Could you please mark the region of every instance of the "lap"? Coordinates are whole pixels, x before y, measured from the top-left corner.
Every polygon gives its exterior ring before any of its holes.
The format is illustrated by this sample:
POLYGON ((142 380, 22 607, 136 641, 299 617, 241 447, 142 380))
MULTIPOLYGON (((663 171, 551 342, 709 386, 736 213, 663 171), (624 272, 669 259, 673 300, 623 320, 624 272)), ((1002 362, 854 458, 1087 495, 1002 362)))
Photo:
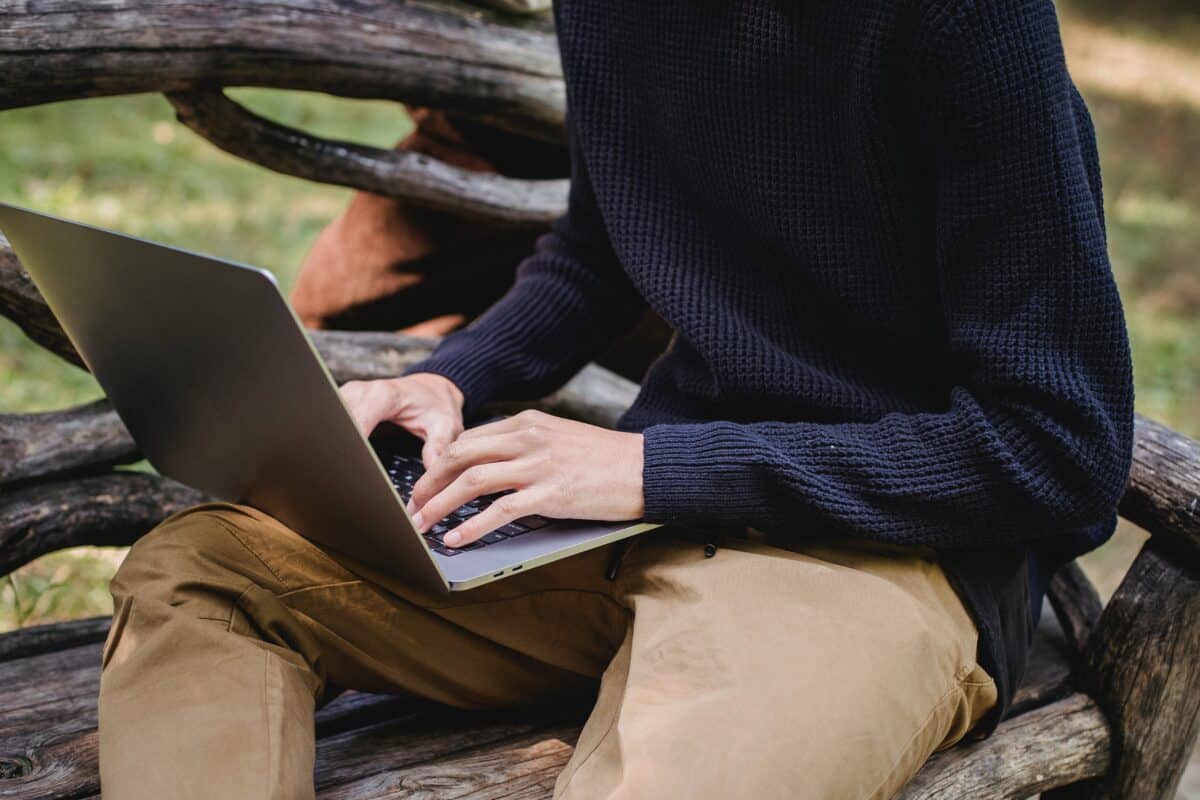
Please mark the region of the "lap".
POLYGON ((210 503, 173 516, 137 543, 113 582, 114 596, 150 596, 190 616, 225 622, 231 630, 286 646, 304 645, 304 656, 328 686, 366 691, 411 693, 456 706, 477 708, 518 705, 592 689, 623 636, 629 613, 613 599, 611 584, 603 579, 606 554, 596 552, 464 593, 429 593, 412 589, 383 572, 315 545, 266 514, 244 506, 210 503))
POLYGON ((976 629, 936 564, 921 558, 812 545, 797 552, 733 541, 707 559, 700 545, 668 535, 643 535, 634 542, 615 584, 604 579, 608 551, 596 551, 464 593, 420 594, 373 569, 320 549, 259 511, 221 504, 178 514, 137 545, 114 583, 114 593, 150 592, 198 617, 228 619, 230 629, 252 635, 296 629, 313 647, 308 659, 332 685, 374 691, 408 692, 464 707, 513 706, 589 689, 604 672, 599 702, 559 786, 564 794, 588 786, 586 797, 621 794, 628 786, 671 787, 676 796, 746 797, 750 788, 767 797, 883 797, 903 783, 934 749, 954 742, 994 701, 994 687, 975 663, 976 629))
POLYGON ((922 558, 825 547, 792 552, 750 543, 733 543, 706 560, 700 548, 646 538, 631 552, 617 593, 635 615, 627 642, 606 677, 600 701, 559 784, 560 795, 570 797, 640 797, 631 787, 655 787, 665 796, 716 797, 862 798, 891 796, 934 750, 957 741, 994 701, 994 685, 975 663, 976 629, 937 564, 922 558))

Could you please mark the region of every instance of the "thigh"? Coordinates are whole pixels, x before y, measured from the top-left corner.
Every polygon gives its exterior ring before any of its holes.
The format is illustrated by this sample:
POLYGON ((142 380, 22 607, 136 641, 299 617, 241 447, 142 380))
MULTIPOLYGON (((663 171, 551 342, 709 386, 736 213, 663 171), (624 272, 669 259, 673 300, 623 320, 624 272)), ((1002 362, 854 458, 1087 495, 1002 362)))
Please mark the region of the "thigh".
POLYGON ((697 544, 645 539, 630 553, 619 592, 634 613, 634 624, 603 682, 598 705, 558 786, 561 796, 573 798, 628 798, 658 795, 700 798, 759 797, 852 799, 891 796, 920 766, 930 753, 959 739, 995 700, 994 685, 975 663, 976 630, 937 564, 919 558, 877 555, 833 548, 797 553, 743 542, 726 547, 707 560, 697 544))
POLYGON ((592 688, 620 642, 630 615, 613 598, 611 585, 603 579, 605 553, 588 554, 467 592, 431 594, 413 590, 381 572, 316 546, 266 514, 244 506, 212 503, 174 516, 136 545, 114 582, 114 596, 151 595, 194 617, 226 624, 230 630, 299 653, 318 675, 327 697, 339 688, 410 693, 460 707, 480 708, 524 704, 592 688))

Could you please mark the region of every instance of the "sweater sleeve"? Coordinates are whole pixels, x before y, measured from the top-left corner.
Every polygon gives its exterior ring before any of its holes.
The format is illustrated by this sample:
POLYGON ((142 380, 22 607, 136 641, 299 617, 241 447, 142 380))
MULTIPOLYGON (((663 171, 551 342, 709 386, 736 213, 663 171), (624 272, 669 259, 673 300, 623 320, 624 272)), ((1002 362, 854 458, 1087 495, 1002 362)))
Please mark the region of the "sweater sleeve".
POLYGON ((1051 0, 979 0, 972 5, 931 10, 928 39, 914 61, 915 128, 926 149, 931 191, 936 192, 936 264, 954 379, 944 407, 920 413, 894 413, 862 423, 713 423, 651 426, 645 433, 644 481, 647 516, 658 521, 696 519, 795 530, 813 529, 871 540, 944 549, 991 544, 1020 544, 1065 534, 1110 521, 1129 472, 1132 434, 1131 366, 1122 310, 1108 260, 1093 132, 1086 109, 1068 77, 1051 0))
POLYGON ((571 177, 568 210, 536 244, 535 252, 518 266, 515 284, 498 302, 466 328, 446 337, 430 358, 409 368, 405 373, 432 372, 450 379, 463 391, 467 415, 484 403, 495 399, 516 400, 537 398, 557 389, 640 317, 646 305, 630 282, 613 251, 583 160, 572 134, 571 139, 571 177))

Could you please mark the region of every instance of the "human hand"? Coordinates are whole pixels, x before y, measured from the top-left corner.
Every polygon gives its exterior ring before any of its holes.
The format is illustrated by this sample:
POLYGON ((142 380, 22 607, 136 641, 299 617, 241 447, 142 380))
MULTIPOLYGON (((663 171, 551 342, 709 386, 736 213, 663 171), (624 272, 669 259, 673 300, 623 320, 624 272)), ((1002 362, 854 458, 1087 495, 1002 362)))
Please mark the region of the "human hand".
POLYGON ((398 378, 366 381, 349 381, 339 389, 342 397, 363 434, 368 436, 380 422, 391 422, 424 440, 422 458, 427 470, 445 449, 463 430, 463 395, 456 385, 447 378, 431 373, 415 373, 398 378))
POLYGON ((445 545, 458 548, 518 518, 535 514, 549 517, 615 521, 639 519, 645 511, 642 488, 643 443, 641 434, 620 432, 527 410, 512 417, 468 430, 457 437, 416 483, 409 506, 415 526, 422 533, 463 504, 481 496, 505 492, 480 513, 474 515, 446 534, 445 545))

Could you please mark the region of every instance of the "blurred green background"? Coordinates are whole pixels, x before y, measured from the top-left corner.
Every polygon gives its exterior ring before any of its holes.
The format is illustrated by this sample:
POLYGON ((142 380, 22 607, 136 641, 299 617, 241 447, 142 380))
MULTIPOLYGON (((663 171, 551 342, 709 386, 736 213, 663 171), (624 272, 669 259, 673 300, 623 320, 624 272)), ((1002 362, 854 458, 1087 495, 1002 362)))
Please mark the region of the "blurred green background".
MULTIPOLYGON (((1193 436, 1200 436, 1200 22, 1192 3, 1164 0, 1148 5, 1076 0, 1059 4, 1070 68, 1092 110, 1100 140, 1112 260, 1126 305, 1133 345, 1139 410, 1193 436)), ((268 268, 288 287, 303 257, 319 230, 343 208, 351 192, 277 175, 220 152, 174 121, 171 107, 158 95, 81 101, 0 113, 0 199, 268 268)), ((124 551, 86 548, 45 557, 0 583, 0 629, 111 611, 105 586, 124 551)), ((398 105, 293 93, 238 89, 232 95, 266 116, 325 135, 390 147, 411 124, 398 105)), ((0 319, 0 412, 51 410, 99 397, 100 393, 90 377, 29 344, 15 327, 0 319)), ((1104 551, 1089 560, 1089 568, 1104 590, 1111 590, 1138 541, 1135 532, 1125 531, 1104 551)))

